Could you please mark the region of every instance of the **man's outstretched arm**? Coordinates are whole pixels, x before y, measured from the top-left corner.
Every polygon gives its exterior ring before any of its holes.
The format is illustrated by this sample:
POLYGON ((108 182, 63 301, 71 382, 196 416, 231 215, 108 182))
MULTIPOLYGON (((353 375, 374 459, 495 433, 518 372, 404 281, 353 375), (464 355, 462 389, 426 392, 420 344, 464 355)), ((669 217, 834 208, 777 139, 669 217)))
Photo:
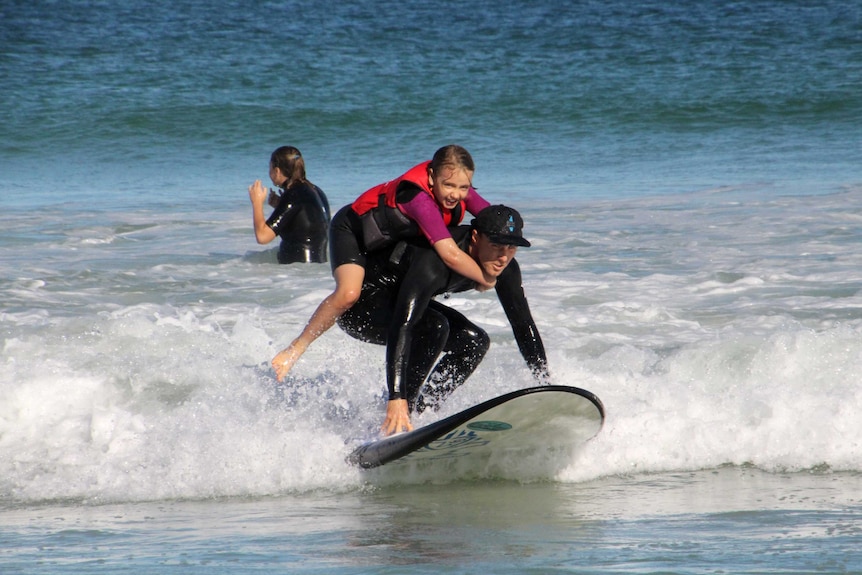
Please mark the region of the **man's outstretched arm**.
POLYGON ((502 274, 498 277, 496 288, 499 299, 512 328, 519 349, 534 376, 543 384, 549 383, 550 377, 545 349, 540 334, 531 314, 523 288, 521 271, 517 260, 512 260, 502 274))

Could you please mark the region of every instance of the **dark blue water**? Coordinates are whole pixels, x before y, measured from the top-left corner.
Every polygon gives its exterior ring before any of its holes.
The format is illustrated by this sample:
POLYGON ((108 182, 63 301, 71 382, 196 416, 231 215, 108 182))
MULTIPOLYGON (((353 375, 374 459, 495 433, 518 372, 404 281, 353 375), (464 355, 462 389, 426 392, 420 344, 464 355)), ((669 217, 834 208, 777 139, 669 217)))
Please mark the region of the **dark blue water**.
MULTIPOLYGON (((37 188, 96 195, 103 202, 119 193, 124 202, 200 193, 217 202, 260 171, 270 150, 284 142, 299 146, 308 158, 310 172, 341 202, 447 142, 460 142, 473 152, 478 165, 477 184, 494 192, 543 196, 625 196, 756 183, 795 193, 821 193, 859 180, 862 67, 862 7, 848 2, 544 2, 500 3, 484 0, 472 3, 356 2, 275 2, 256 4, 218 2, 3 2, 0 74, 4 120, 0 133, 3 189, 37 188)), ((25 194, 30 200, 47 201, 42 194, 25 194)))

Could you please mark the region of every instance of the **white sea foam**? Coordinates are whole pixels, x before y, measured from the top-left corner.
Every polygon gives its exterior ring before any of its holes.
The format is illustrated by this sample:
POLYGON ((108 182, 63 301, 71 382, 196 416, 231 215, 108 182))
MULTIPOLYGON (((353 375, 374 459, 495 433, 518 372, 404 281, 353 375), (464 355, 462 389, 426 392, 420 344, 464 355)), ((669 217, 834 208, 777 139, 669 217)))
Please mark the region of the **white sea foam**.
MULTIPOLYGON (((252 244, 242 216, 227 212, 228 225, 165 223, 155 233, 136 212, 107 225, 57 219, 54 236, 24 254, 3 245, 0 391, 0 497, 27 500, 78 498, 101 501, 272 494, 357 488, 368 478, 343 462, 354 442, 374 434, 382 418, 384 387, 383 351, 332 329, 309 350, 284 385, 275 383, 267 361, 299 332, 315 306, 333 286, 327 265, 279 266, 252 244), (218 233, 206 226, 230 229, 214 250, 200 244, 198 235, 218 233), (70 241, 90 237, 115 238, 111 241, 70 241)), ((862 257, 859 251, 861 194, 745 200, 726 190, 693 196, 600 201, 561 208, 535 206, 523 210, 534 247, 519 253, 530 304, 545 342, 555 383, 585 388, 599 395, 608 412, 604 430, 577 453, 557 479, 584 482, 600 476, 749 464, 771 471, 809 469, 862 470, 862 399, 856 379, 862 368, 862 257)), ((445 404, 440 416, 532 382, 494 295, 469 293, 445 299, 490 332, 494 344, 478 372, 445 404)), ((17 219, 3 218, 8 230, 22 225, 17 219)), ((423 414, 416 423, 428 422, 439 415, 423 414)))

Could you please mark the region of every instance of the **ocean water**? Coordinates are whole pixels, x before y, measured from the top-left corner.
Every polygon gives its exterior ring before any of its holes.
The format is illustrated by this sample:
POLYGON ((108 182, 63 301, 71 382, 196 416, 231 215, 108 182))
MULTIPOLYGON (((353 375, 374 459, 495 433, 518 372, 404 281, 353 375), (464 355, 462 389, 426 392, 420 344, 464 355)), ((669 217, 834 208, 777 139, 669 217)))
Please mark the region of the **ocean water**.
MULTIPOLYGON (((862 572, 862 391, 862 97, 862 7, 839 1, 568 2, 280 2, 30 1, 0 1, 0 471, 0 573, 835 573, 862 572), (531 309, 545 341, 554 382, 596 392, 607 408, 606 426, 567 461, 541 461, 464 479, 359 471, 343 463, 351 445, 381 423, 384 391, 383 351, 332 330, 314 344, 284 384, 275 383, 267 362, 296 335, 333 284, 327 265, 279 266, 272 247, 255 245, 246 188, 265 174, 270 151, 285 143, 302 149, 311 178, 338 207, 453 141, 470 149, 478 167, 473 181, 485 197, 520 209, 533 247, 518 252, 531 309)), ((480 368, 437 414, 422 414, 419 424, 532 382, 494 295, 469 293, 447 300, 490 332, 493 346, 480 368)))

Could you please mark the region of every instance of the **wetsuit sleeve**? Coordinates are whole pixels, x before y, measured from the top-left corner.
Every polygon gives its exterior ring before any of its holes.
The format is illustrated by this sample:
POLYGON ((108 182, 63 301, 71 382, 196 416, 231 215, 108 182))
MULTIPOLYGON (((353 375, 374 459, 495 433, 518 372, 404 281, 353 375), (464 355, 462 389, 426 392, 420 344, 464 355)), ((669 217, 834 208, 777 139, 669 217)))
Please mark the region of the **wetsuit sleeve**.
POLYGON ((416 222, 423 234, 432 246, 437 242, 443 239, 450 238, 451 235, 446 226, 441 215, 439 206, 429 194, 423 192, 417 194, 409 200, 403 203, 399 202, 398 207, 407 217, 416 222))
POLYGON ((284 192, 280 201, 266 222, 266 223, 277 235, 281 235, 290 228, 291 222, 300 208, 301 203, 297 199, 297 195, 288 190, 284 192))
POLYGON ((432 298, 438 293, 444 290, 450 273, 433 250, 417 249, 414 253, 409 267, 399 288, 393 313, 387 336, 386 364, 389 399, 407 399, 408 368, 410 359, 410 353, 417 325, 425 313, 432 298))
POLYGON ((312 185, 313 189, 317 192, 325 214, 326 220, 328 223, 331 219, 331 214, 330 205, 327 197, 320 187, 312 185))
POLYGON ((549 378, 547 359, 543 343, 530 311, 522 285, 522 275, 517 260, 512 260, 502 274, 498 277, 496 285, 496 292, 513 331, 518 346, 533 375, 542 383, 546 383, 549 378))
POLYGON ((468 212, 474 215, 478 215, 482 210, 491 204, 481 196, 475 188, 470 187, 467 195, 465 199, 465 207, 468 212))

